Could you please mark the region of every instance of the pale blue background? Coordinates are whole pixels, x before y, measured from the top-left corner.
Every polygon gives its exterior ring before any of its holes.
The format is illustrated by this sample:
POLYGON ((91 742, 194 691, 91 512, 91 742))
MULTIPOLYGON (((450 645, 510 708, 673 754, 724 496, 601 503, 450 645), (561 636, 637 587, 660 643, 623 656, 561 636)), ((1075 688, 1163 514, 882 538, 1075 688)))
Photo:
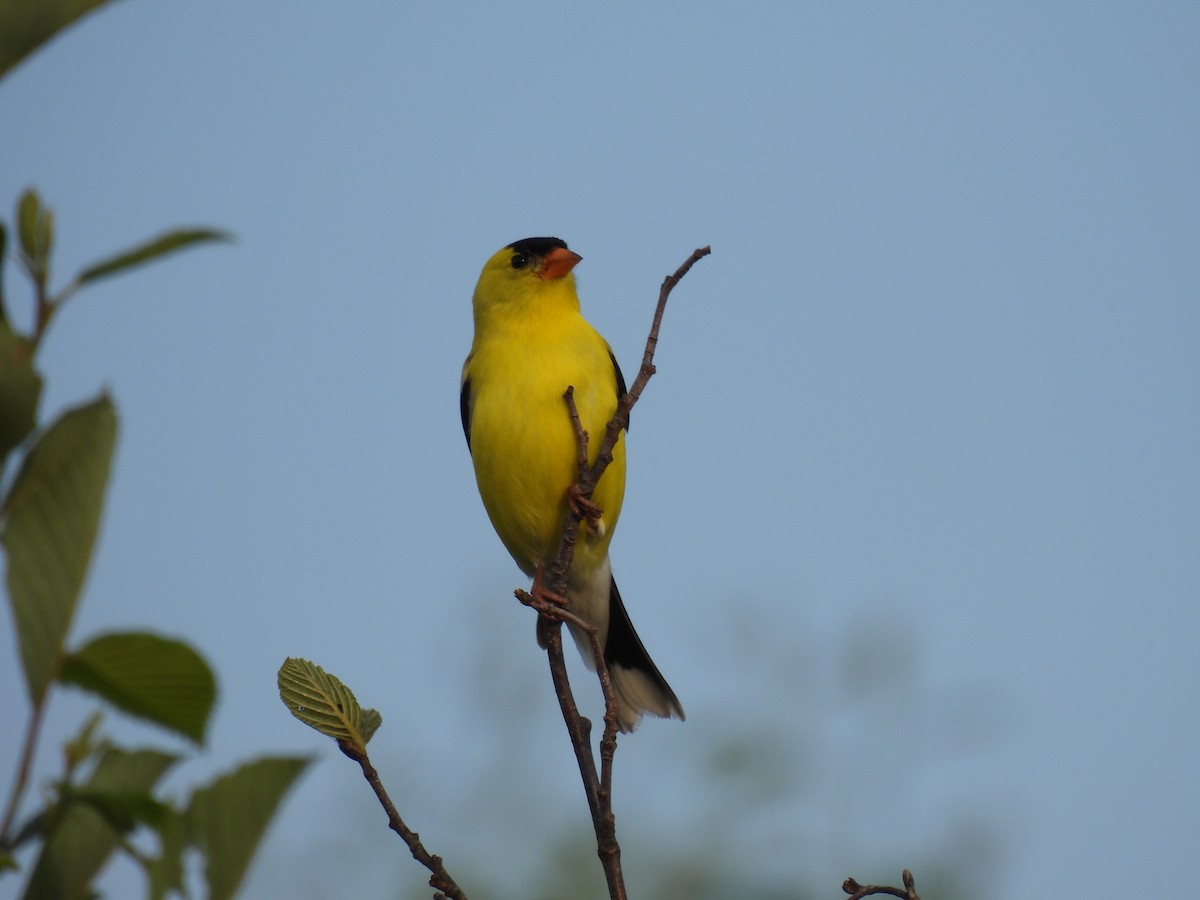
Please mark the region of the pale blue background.
MULTIPOLYGON (((479 506, 457 416, 458 371, 470 341, 470 294, 483 260, 507 241, 555 233, 585 256, 577 271, 585 309, 633 376, 660 280, 700 244, 715 248, 676 291, 663 328, 658 374, 634 415, 628 497, 612 554, 633 619, 690 713, 687 724, 650 722, 620 745, 616 804, 633 886, 700 845, 773 883, 836 898, 843 877, 895 881, 901 865, 953 868, 974 897, 1137 896, 1191 879, 1200 831, 1198 604, 1200 533, 1200 7, 1192 3, 930 4, 573 4, 128 2, 83 21, 0 83, 0 200, 7 220, 21 188, 34 183, 58 214, 57 278, 171 225, 207 223, 235 231, 237 245, 198 250, 79 295, 55 325, 43 355, 50 411, 112 388, 123 420, 108 517, 74 638, 129 626, 188 636, 215 664, 223 690, 208 749, 170 782, 177 791, 260 751, 318 754, 271 833, 246 896, 391 896, 424 883, 350 765, 278 704, 274 673, 285 655, 305 655, 338 674, 385 717, 372 752, 412 824, 481 897, 519 885, 570 829, 587 827, 576 775, 526 612, 510 596, 521 582, 479 506)), ((7 619, 0 673, 6 734, 15 736, 25 715, 7 619)), ((43 747, 44 777, 87 703, 57 697, 43 747)), ((15 738, 0 741, 0 778, 11 778, 15 738)), ((14 306, 26 295, 11 264, 5 282, 14 306)), ((117 734, 162 742, 115 719, 117 734)))

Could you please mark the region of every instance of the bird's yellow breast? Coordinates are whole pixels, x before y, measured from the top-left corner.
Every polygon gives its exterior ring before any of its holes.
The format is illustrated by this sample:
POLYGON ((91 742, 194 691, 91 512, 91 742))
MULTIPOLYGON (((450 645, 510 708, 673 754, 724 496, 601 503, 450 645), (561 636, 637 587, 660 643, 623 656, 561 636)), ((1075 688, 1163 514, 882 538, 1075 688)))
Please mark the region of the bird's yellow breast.
MULTIPOLYGON (((582 424, 589 436, 589 457, 593 462, 618 402, 616 376, 608 345, 575 309, 548 308, 532 316, 502 316, 478 329, 464 375, 470 381, 470 447, 480 494, 495 529, 518 564, 527 573, 554 558, 566 515, 566 491, 577 478, 577 445, 563 393, 571 385, 582 424)), ((602 563, 621 509, 625 476, 624 434, 614 448, 613 458, 592 498, 603 511, 602 528, 597 532, 581 531, 572 568, 583 573, 602 563)))

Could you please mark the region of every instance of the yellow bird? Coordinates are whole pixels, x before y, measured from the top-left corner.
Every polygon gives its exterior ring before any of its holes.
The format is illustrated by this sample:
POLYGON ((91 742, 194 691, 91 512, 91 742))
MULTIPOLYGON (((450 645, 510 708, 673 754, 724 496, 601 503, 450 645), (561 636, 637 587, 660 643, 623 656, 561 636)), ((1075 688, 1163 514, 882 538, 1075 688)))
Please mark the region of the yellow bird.
MULTIPOLYGON (((536 579, 556 555, 568 508, 568 490, 576 478, 577 442, 562 394, 571 385, 583 428, 589 433, 589 455, 593 463, 607 427, 627 386, 606 340, 582 317, 572 269, 582 259, 558 238, 537 237, 516 241, 494 254, 483 267, 473 298, 474 340, 462 372, 460 405, 463 425, 483 503, 496 531, 521 570, 536 579)), ((591 499, 603 513, 598 521, 582 523, 566 585, 572 613, 597 627, 617 700, 621 731, 633 731, 644 713, 684 719, 683 708, 636 635, 612 575, 608 549, 622 506, 626 466, 624 433, 591 499)), ((584 660, 593 665, 591 646, 584 633, 571 628, 584 660)))

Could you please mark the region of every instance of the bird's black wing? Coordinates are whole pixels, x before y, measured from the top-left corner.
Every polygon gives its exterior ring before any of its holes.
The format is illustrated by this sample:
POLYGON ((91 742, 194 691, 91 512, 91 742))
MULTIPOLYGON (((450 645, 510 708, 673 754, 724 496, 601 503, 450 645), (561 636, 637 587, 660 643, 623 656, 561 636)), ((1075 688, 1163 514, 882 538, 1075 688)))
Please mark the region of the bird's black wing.
POLYGON ((470 449, 470 379, 464 379, 462 383, 460 398, 460 411, 464 433, 469 451, 470 449))
POLYGON ((604 660, 609 666, 639 671, 651 683, 659 696, 660 708, 650 708, 655 714, 666 717, 674 715, 681 720, 685 719, 684 711, 677 697, 649 655, 634 628, 613 578, 610 582, 610 604, 608 632, 604 652, 604 660))
MULTIPOLYGON (((626 384, 621 370, 614 354, 610 351, 610 356, 613 366, 617 384, 617 399, 618 405, 622 400, 627 392, 626 384)), ((628 432, 628 421, 625 428, 628 432)))

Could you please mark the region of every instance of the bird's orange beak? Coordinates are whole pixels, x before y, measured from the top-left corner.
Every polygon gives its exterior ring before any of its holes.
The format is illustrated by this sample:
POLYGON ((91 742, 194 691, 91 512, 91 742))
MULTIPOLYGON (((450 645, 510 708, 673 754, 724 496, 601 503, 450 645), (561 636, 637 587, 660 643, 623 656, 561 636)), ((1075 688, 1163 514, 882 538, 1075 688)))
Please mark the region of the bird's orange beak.
POLYGON ((557 279, 566 276, 583 257, 565 248, 557 247, 546 254, 538 271, 538 275, 545 280, 557 279))

